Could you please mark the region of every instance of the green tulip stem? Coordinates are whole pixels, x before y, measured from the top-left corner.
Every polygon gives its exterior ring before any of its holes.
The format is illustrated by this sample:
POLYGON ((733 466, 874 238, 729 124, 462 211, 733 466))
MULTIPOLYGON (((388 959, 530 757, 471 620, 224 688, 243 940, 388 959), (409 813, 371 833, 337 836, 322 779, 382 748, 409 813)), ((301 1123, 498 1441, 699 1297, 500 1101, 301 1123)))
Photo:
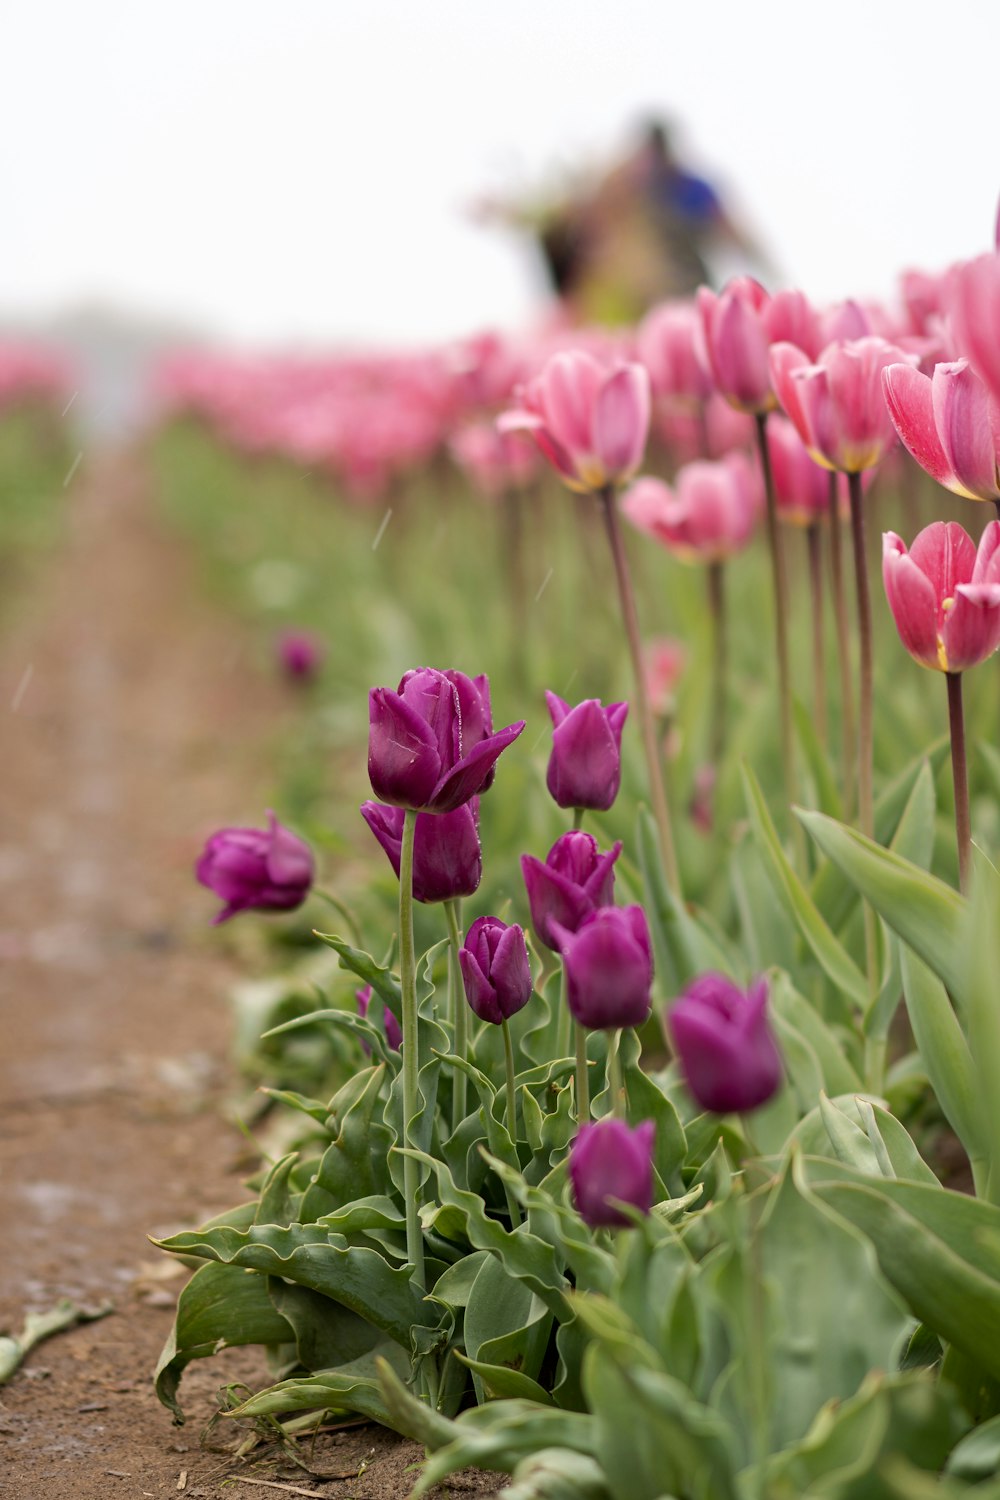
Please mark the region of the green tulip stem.
POLYGON ((709 612, 712 628, 712 714, 709 757, 711 764, 717 771, 720 766, 725 746, 726 714, 728 690, 728 662, 725 593, 725 565, 721 560, 708 563, 707 574, 709 612))
POLYGON ((607 1086, 611 1099, 611 1112, 618 1119, 625 1119, 625 1097, 621 1070, 620 1047, 622 1032, 620 1027, 612 1032, 609 1041, 607 1056, 607 1086))
POLYGON ((961 673, 949 671, 946 675, 949 717, 960 889, 963 895, 968 894, 971 842, 969 798, 961 673))
MULTIPOLYGON (((504 1045, 506 1082, 505 1101, 505 1116, 507 1131, 516 1151, 517 1134, 516 1119, 516 1097, 513 1047, 508 1020, 504 1018, 501 1023, 504 1045)), ((519 1227, 522 1221, 517 1201, 510 1185, 504 1182, 504 1192, 513 1229, 519 1227)))
POLYGON ((581 1125, 590 1121, 590 1104, 587 1047, 587 1030, 575 1021, 574 1027, 576 1054, 576 1068, 575 1072, 577 1103, 577 1123, 581 1125))
POLYGON ((680 878, 654 721, 648 696, 634 591, 615 501, 615 486, 609 485, 599 492, 607 537, 615 569, 621 612, 631 659, 634 681, 634 697, 647 765, 650 795, 667 882, 675 894, 680 894, 680 878))
POLYGON ((840 474, 832 470, 829 476, 828 515, 829 519, 831 587, 833 602, 837 660, 839 677, 843 784, 845 817, 851 817, 854 800, 855 733, 850 644, 851 636, 845 589, 839 497, 840 474))
POLYGON ((815 728, 821 745, 826 750, 828 736, 824 617, 822 554, 822 531, 819 523, 815 522, 807 527, 806 534, 810 587, 810 595, 815 728))
POLYGON ((582 826, 586 809, 582 807, 575 807, 573 815, 573 831, 579 831, 582 826))
MULTIPOLYGON (((861 833, 874 840, 873 761, 873 671, 871 602, 867 566, 861 472, 850 472, 848 476, 859 639, 859 701, 857 783, 858 789, 858 820, 861 833)), ((879 987, 876 917, 869 902, 863 902, 867 978, 871 1003, 877 998, 879 987)), ((873 1051, 872 1064, 865 1079, 868 1088, 877 1093, 881 1092, 884 1055, 881 1062, 873 1051)))
POLYGON ((572 1018, 568 1003, 568 980, 565 964, 561 962, 561 979, 558 1020, 557 1027, 557 1057, 565 1057, 569 1055, 572 1045, 572 1018))
MULTIPOLYGON (((415 1145, 410 1133, 418 1105, 418 1022, 416 992, 416 969, 414 945, 412 878, 416 812, 405 810, 400 858, 399 932, 400 942, 400 975, 402 999, 403 1146, 409 1148, 415 1145)), ((422 1294, 425 1290, 423 1243, 420 1215, 420 1166, 415 1159, 408 1154, 403 1159, 407 1257, 411 1267, 412 1280, 422 1294)))
MULTIPOLYGON (((772 586, 775 618, 775 639, 779 696, 781 755, 786 805, 790 810, 797 802, 797 787, 788 632, 789 596, 782 530, 778 520, 776 496, 767 438, 767 412, 756 414, 757 447, 766 500, 767 535, 771 559, 772 586)), ((804 833, 797 819, 793 819, 793 830, 800 867, 804 868, 805 852, 804 833)))
MULTIPOLYGON (((462 941, 460 921, 460 900, 452 899, 444 902, 449 932, 449 1007, 453 1031, 452 1044, 455 1055, 466 1061, 468 1049, 468 1011, 459 957, 462 941)), ((457 1068, 454 1073, 452 1097, 452 1129, 457 1129, 467 1112, 467 1079, 463 1070, 457 1068)))

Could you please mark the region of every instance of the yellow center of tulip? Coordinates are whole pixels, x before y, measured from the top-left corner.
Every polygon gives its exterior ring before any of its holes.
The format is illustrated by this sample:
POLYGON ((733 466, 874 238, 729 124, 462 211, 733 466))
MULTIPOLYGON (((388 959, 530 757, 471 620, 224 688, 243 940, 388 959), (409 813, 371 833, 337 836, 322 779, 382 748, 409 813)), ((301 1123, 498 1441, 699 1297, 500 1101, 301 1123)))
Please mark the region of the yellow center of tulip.
MULTIPOLYGON (((937 644, 937 651, 939 667, 944 673, 949 671, 948 659, 943 640, 939 634, 937 644)), ((942 604, 942 613, 947 615, 954 606, 955 602, 954 597, 947 597, 942 604)))

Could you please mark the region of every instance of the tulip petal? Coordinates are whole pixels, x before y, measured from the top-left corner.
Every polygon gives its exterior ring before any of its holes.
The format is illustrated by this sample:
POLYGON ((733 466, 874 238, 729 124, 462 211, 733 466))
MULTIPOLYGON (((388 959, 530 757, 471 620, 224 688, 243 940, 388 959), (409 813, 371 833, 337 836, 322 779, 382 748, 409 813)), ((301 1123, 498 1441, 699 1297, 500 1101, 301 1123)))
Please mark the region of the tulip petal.
POLYGON ((583 351, 574 351, 555 355, 546 366, 540 379, 539 392, 547 425, 555 440, 565 448, 575 462, 580 457, 594 454, 592 417, 599 390, 605 378, 605 370, 593 356, 583 351))
POLYGON ((485 789, 499 755, 522 733, 526 721, 519 721, 482 740, 445 775, 434 788, 427 804, 427 809, 439 813, 452 811, 485 789))
POLYGON ((888 411, 899 438, 917 463, 939 483, 948 488, 954 483, 954 476, 935 426, 931 380, 914 367, 904 364, 892 364, 883 371, 882 384, 888 411))
POLYGON ((930 581, 908 555, 900 538, 891 532, 883 536, 883 580, 889 605, 904 647, 921 664, 932 669, 940 670, 937 629, 938 597, 930 581))
POLYGON ((376 688, 369 693, 370 727, 368 769, 372 788, 380 800, 399 806, 419 809, 428 806, 441 773, 441 758, 433 731, 421 716, 397 693, 385 688, 376 688))
POLYGON ((958 522, 935 522, 921 531, 915 539, 909 551, 909 557, 929 581, 939 608, 946 599, 953 598, 957 585, 972 582, 977 559, 976 545, 958 522))
POLYGON ((641 463, 647 440, 650 417, 650 394, 648 374, 642 365, 628 364, 616 370, 603 383, 597 395, 593 416, 593 451, 609 480, 622 481, 632 476, 641 463))
POLYGON ((314 872, 314 861, 310 847, 288 829, 279 823, 273 811, 268 810, 267 815, 271 833, 270 845, 265 858, 265 865, 268 878, 276 886, 311 884, 314 872))
POLYGON ((553 724, 557 729, 570 712, 570 705, 551 690, 545 690, 545 699, 553 724))
POLYGON ((961 584, 955 591, 954 602, 945 617, 941 632, 948 671, 960 672, 978 664, 990 656, 1000 644, 1000 583, 987 584, 961 584))
POLYGON ((987 390, 966 359, 937 365, 931 382, 934 420, 946 461, 957 482, 949 487, 974 499, 991 500, 1000 495, 997 485, 997 456, 990 414, 990 402, 987 390))

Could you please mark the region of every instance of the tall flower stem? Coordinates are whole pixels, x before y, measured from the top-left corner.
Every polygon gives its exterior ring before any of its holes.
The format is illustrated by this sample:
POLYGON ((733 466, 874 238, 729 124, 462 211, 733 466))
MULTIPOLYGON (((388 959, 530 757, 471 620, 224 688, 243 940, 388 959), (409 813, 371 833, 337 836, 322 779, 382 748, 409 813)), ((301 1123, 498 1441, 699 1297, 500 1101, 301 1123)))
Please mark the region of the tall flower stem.
POLYGON ((607 1057, 607 1085, 611 1098, 611 1112, 616 1118, 623 1119, 625 1114, 625 1100, 620 1058, 621 1028, 613 1031, 609 1037, 607 1057))
POLYGON ((710 740, 710 762, 717 770, 720 765, 725 747, 726 712, 728 685, 728 662, 725 596, 725 577, 724 564, 719 560, 708 564, 707 575, 709 609, 712 626, 712 674, 713 680, 711 733, 710 740))
POLYGON ((574 831, 579 831, 582 827, 586 809, 582 807, 576 807, 573 811, 573 824, 572 826, 574 831))
MULTIPOLYGON (((508 1021, 505 1017, 501 1023, 504 1045, 506 1082, 505 1105, 505 1117, 508 1134, 512 1142, 517 1142, 515 1076, 512 1040, 508 1021)), ((511 1188, 506 1182, 503 1187, 513 1228, 517 1228, 522 1222, 518 1204, 511 1188)))
POLYGON ((839 472, 831 471, 829 478, 828 514, 829 518, 831 575, 841 707, 842 757, 845 815, 849 817, 853 808, 854 793, 855 731, 849 643, 851 639, 845 590, 839 500, 839 472))
POLYGON ((822 532, 819 524, 814 522, 807 528, 806 535, 809 569, 812 634, 814 693, 814 710, 817 734, 822 745, 826 747, 828 734, 823 597, 822 552, 822 532))
MULTIPOLYGON (((859 707, 857 760, 858 817, 860 832, 870 839, 874 838, 873 762, 873 664, 871 603, 867 564, 861 478, 860 472, 850 472, 848 476, 859 639, 859 707)), ((879 987, 876 920, 874 909, 866 900, 863 905, 866 963, 869 993, 872 1003, 876 999, 879 987)), ((866 1082, 873 1091, 881 1092, 884 1058, 884 1040, 880 1057, 876 1048, 866 1049, 869 1064, 866 1069, 866 1082)))
MULTIPOLYGON (((797 802, 797 792, 788 637, 788 585, 781 528, 777 516, 777 505, 767 438, 767 413, 757 413, 756 418, 757 445, 765 492, 768 540, 771 557, 779 694, 781 749, 785 796, 789 809, 797 802)), ((793 819, 793 827, 798 830, 798 821, 793 819)))
MULTIPOLYGON (((402 1005, 403 1143, 408 1148, 414 1144, 410 1137, 411 1123, 417 1111, 418 1093, 418 1026, 412 892, 413 856, 417 812, 405 810, 400 857, 399 931, 400 943, 400 973, 402 1005)), ((425 1289, 423 1242, 419 1213, 420 1203, 420 1167, 416 1160, 408 1155, 404 1157, 404 1185, 407 1257, 411 1267, 412 1280, 422 1294, 425 1289)))
MULTIPOLYGON (((452 1044, 455 1055, 464 1060, 467 1058, 468 1046, 467 1024, 468 1013, 459 957, 461 947, 460 902, 457 898, 444 902, 449 930, 449 1007, 453 1031, 452 1044)), ((464 1072, 457 1068, 454 1073, 452 1099, 452 1129, 456 1130, 467 1113, 467 1080, 464 1072)))
POLYGON ((578 1023, 574 1022, 576 1057, 576 1070, 575 1074, 577 1101, 577 1117, 578 1125, 588 1123, 590 1119, 590 1103, 587 1049, 587 1031, 578 1023))
POLYGON ((971 833, 961 673, 948 672, 946 676, 948 700, 958 859, 960 890, 967 895, 971 849, 971 833))
POLYGON ((504 523, 510 612, 510 660, 513 685, 522 692, 526 691, 528 678, 526 645, 528 637, 524 627, 527 605, 524 522, 524 495, 516 485, 500 497, 504 523))
POLYGON ((564 962, 560 964, 561 982, 557 1031, 557 1056, 562 1057, 567 1057, 573 1044, 572 1033, 573 1022, 568 1003, 568 981, 564 962))
POLYGON ((621 608, 632 664, 634 679, 634 693, 647 765, 651 799, 667 881, 675 894, 680 892, 679 873, 654 722, 647 692, 639 628, 633 587, 615 502, 615 487, 609 484, 600 493, 607 536, 614 564, 621 608))

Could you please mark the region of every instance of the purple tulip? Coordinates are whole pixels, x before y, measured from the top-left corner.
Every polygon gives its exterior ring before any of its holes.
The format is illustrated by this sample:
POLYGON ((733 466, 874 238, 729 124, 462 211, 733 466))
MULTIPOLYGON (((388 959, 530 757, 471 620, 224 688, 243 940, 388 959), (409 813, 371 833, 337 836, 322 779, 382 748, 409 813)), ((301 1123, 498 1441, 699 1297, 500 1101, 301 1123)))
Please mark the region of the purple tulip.
MULTIPOLYGON (((400 1023, 388 1005, 384 1005, 383 1013, 385 1033, 387 1042, 390 1048, 397 1051, 402 1047, 402 1033, 400 1023)), ((358 1013, 361 1018, 367 1018, 373 992, 371 984, 355 991, 358 1013)), ((369 1056, 371 1052, 370 1045, 363 1039, 360 1045, 369 1056)))
POLYGON ((618 793, 621 777, 621 735, 628 712, 627 702, 614 703, 604 708, 599 699, 586 700, 572 707, 551 691, 546 691, 545 697, 554 726, 552 751, 547 772, 547 789, 561 808, 583 808, 602 811, 610 808, 618 793))
POLYGON ((694 981, 672 1007, 667 1020, 689 1089, 701 1108, 718 1114, 752 1111, 770 1099, 782 1082, 782 1060, 767 1019, 768 984, 762 976, 745 993, 720 973, 707 973, 694 981))
POLYGON ((647 1120, 633 1129, 619 1119, 608 1116, 595 1122, 581 1125, 570 1148, 568 1169, 574 1203, 580 1215, 591 1228, 626 1227, 632 1222, 608 1200, 614 1200, 631 1205, 644 1214, 649 1214, 653 1201, 653 1153, 655 1138, 655 1123, 647 1120))
POLYGON ((553 928, 565 966, 567 982, 567 1001, 574 1020, 587 1029, 613 1029, 642 1025, 650 1014, 653 971, 652 952, 646 917, 641 905, 622 908, 609 906, 593 911, 573 933, 555 923, 553 928))
POLYGON ((457 671, 442 672, 426 667, 405 673, 396 692, 386 688, 374 688, 369 695, 370 721, 368 768, 372 788, 380 801, 405 809, 438 813, 449 813, 491 787, 499 754, 524 730, 523 720, 493 734, 489 684, 485 675, 472 679, 457 671))
POLYGON ((560 950, 552 928, 553 923, 574 933, 585 918, 597 908, 609 906, 613 899, 614 875, 613 867, 623 847, 619 840, 608 853, 601 854, 593 836, 583 831, 570 831, 555 841, 544 863, 533 856, 522 856, 521 863, 533 924, 539 941, 554 951, 560 950))
POLYGON ((531 997, 533 985, 523 929, 517 925, 508 925, 494 916, 482 916, 472 923, 459 956, 466 996, 471 1009, 482 1020, 499 1025, 522 1009, 531 997))
MULTIPOLYGON (((478 828, 479 812, 478 797, 451 812, 442 814, 419 813, 416 819, 413 862, 413 897, 424 904, 470 896, 478 889, 482 872, 482 854, 478 828)), ((400 869, 404 814, 404 809, 370 801, 362 804, 361 813, 376 839, 388 857, 398 879, 400 869)))
POLYGON ((291 679, 299 681, 308 681, 316 676, 322 664, 324 653, 322 645, 317 636, 307 631, 286 631, 279 636, 277 648, 279 663, 285 674, 291 679))
POLYGON ((213 920, 215 926, 244 910, 290 910, 302 904, 309 892, 314 876, 314 860, 308 844, 278 822, 273 811, 268 810, 269 829, 229 828, 220 830, 210 837, 196 865, 196 877, 201 884, 214 891, 226 904, 213 920))

